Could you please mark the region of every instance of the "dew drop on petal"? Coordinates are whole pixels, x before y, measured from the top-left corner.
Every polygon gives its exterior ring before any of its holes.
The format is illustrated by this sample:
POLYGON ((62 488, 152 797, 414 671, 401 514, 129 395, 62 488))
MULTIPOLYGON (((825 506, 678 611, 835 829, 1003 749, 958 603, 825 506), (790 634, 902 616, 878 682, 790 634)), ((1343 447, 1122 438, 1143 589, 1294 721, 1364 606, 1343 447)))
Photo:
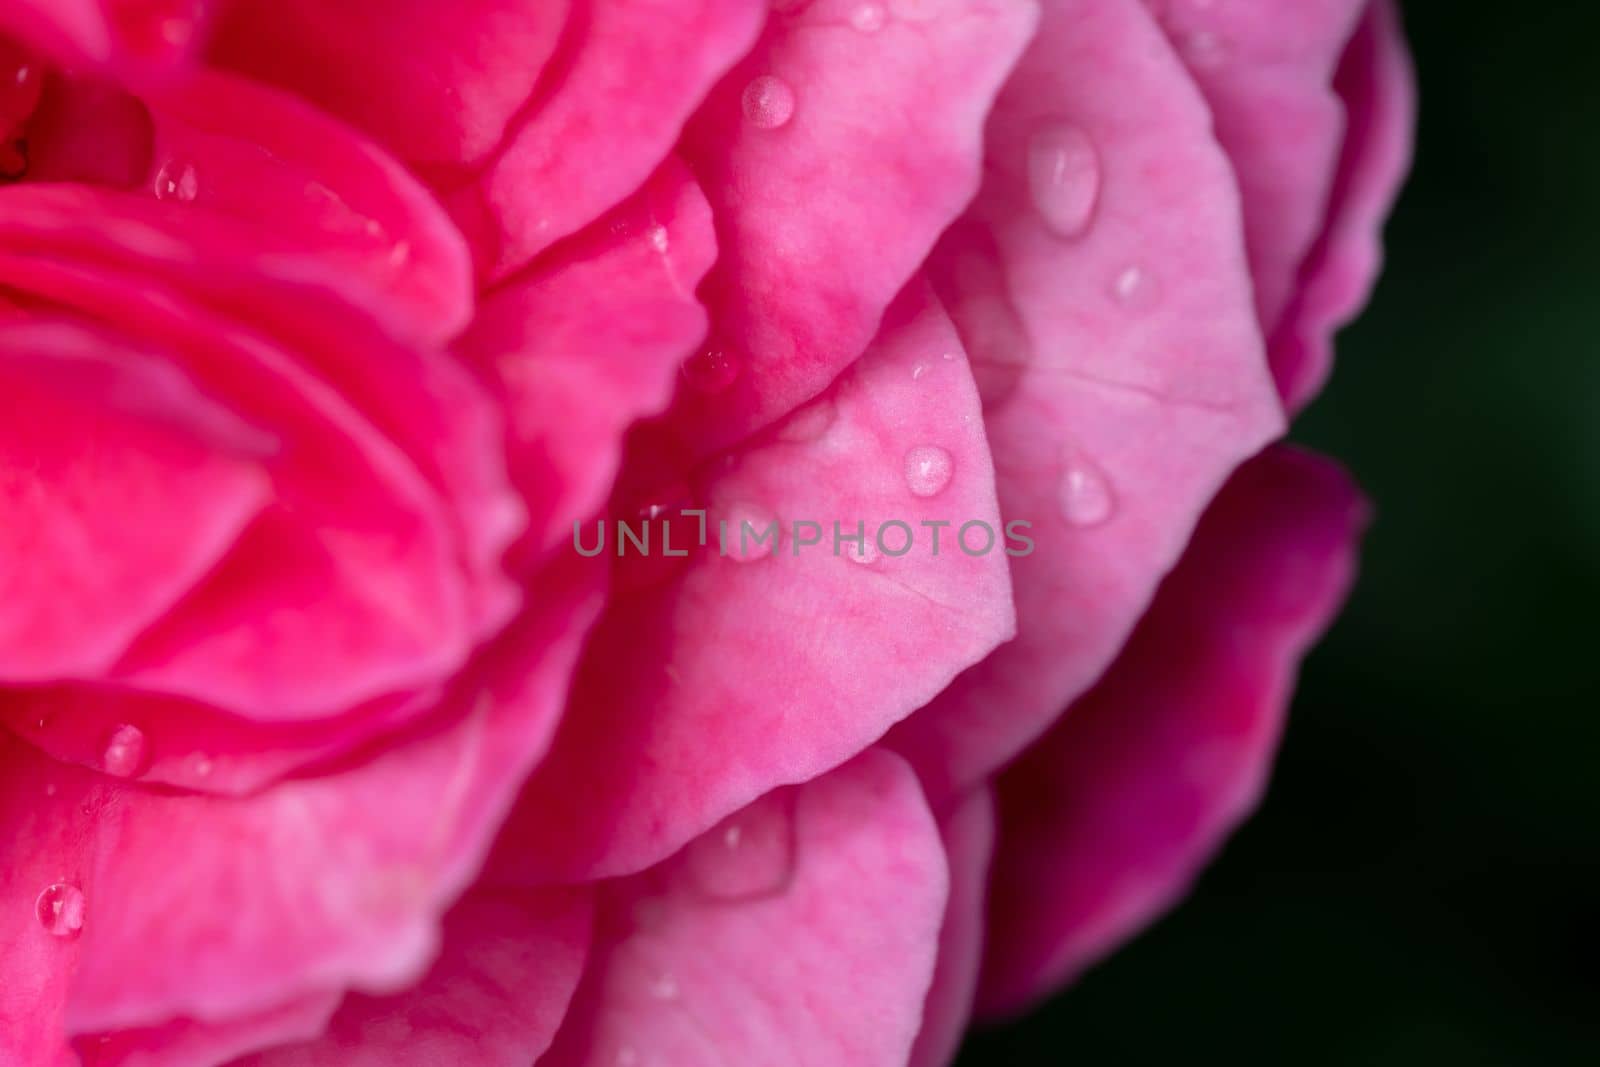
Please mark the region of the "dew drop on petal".
POLYGON ((652 246, 658 253, 665 254, 670 249, 670 235, 665 226, 656 225, 649 231, 649 239, 652 246))
POLYGON ((795 861, 795 829, 787 795, 763 797, 696 840, 686 850, 686 862, 693 881, 704 895, 718 901, 755 900, 784 892, 792 879, 795 861))
POLYGON ((684 364, 683 373, 691 385, 702 392, 709 393, 721 392, 731 386, 740 373, 740 366, 736 356, 719 346, 709 346, 689 358, 684 364))
POLYGON ((904 473, 907 485, 911 492, 918 497, 932 497, 943 491, 950 483, 953 473, 953 460, 949 452, 941 447, 933 445, 920 445, 909 450, 905 457, 904 473))
POLYGON ((85 898, 83 892, 75 886, 65 883, 57 883, 48 886, 40 893, 36 903, 36 913, 40 923, 49 934, 61 938, 72 938, 77 936, 83 927, 85 916, 85 898))
POLYGON ((1028 149, 1027 169, 1030 191, 1035 208, 1048 227, 1059 236, 1069 238, 1081 235, 1092 219, 1099 199, 1101 183, 1101 166, 1097 150, 1086 132, 1071 123, 1059 122, 1044 126, 1031 137, 1028 149))
POLYGON ((883 28, 887 20, 887 13, 882 4, 873 0, 866 0, 855 6, 850 15, 850 22, 853 28, 864 33, 874 33, 883 28))
POLYGON ((737 503, 730 507, 724 517, 726 524, 726 555, 737 562, 754 562, 769 557, 776 547, 781 535, 779 522, 771 512, 755 504, 737 503))
POLYGON ((1130 265, 1117 274, 1111 285, 1111 295, 1121 306, 1133 311, 1147 310, 1155 305, 1159 299, 1160 291, 1159 284, 1149 271, 1139 265, 1130 265))
POLYGON ((1059 501, 1062 517, 1073 526, 1090 527, 1100 525, 1112 517, 1116 507, 1115 495, 1107 478, 1093 463, 1082 457, 1071 457, 1065 464, 1059 491, 1059 501))
POLYGON ((751 124, 762 129, 776 129, 785 125, 792 119, 796 105, 795 93, 791 86, 781 78, 770 74, 756 77, 747 85, 742 98, 743 114, 751 124))
POLYGON ((824 396, 803 407, 788 417, 779 427, 776 434, 779 440, 792 443, 808 443, 823 437, 837 421, 837 407, 831 398, 824 396))
POLYGON ((170 160, 160 168, 155 178, 154 191, 157 199, 191 203, 198 195, 198 174, 193 164, 184 160, 170 160))
POLYGON ((877 562, 881 554, 876 544, 876 532, 868 529, 862 542, 858 545, 853 541, 841 544, 840 553, 852 562, 864 566, 877 562))
POLYGON ((115 728, 108 738, 102 755, 101 766, 107 774, 122 778, 132 777, 142 770, 145 755, 146 741, 143 731, 129 723, 115 728))

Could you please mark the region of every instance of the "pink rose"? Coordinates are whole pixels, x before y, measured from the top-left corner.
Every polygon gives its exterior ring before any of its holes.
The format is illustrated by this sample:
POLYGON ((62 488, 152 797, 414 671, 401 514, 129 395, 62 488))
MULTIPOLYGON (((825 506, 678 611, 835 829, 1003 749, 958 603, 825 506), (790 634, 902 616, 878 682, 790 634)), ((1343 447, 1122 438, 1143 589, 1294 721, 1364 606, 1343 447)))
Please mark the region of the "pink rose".
POLYGON ((1332 614, 1348 580, 1363 503, 1336 466, 1272 443, 1327 373, 1330 333, 1358 308, 1378 263, 1377 230, 1407 159, 1412 97, 1394 13, 1384 0, 337 0, 0 0, 0 767, 0 1065, 151 1064, 930 1065, 947 1061, 973 1010, 1014 1011, 1079 970, 1169 904, 1258 793, 1299 656, 1332 614))

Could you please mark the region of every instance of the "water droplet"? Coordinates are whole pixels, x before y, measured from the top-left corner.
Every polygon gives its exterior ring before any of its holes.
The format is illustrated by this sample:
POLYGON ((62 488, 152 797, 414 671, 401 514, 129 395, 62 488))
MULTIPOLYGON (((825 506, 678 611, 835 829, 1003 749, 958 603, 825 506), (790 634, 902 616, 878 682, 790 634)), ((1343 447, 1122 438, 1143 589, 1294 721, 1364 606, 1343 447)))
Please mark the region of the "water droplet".
POLYGON ((196 755, 192 761, 192 769, 195 776, 201 778, 205 778, 210 776, 214 770, 214 766, 213 762, 210 758, 203 755, 196 755))
POLYGON ((65 883, 56 883, 46 887, 37 898, 36 913, 39 921, 47 932, 59 938, 72 938, 77 936, 81 930, 85 920, 85 898, 83 892, 75 886, 65 883))
POLYGON ((658 253, 665 254, 670 248, 670 235, 665 226, 657 225, 650 230, 649 238, 652 246, 658 253))
POLYGON ((857 4, 850 14, 850 23, 856 30, 866 33, 874 33, 883 28, 887 20, 887 13, 881 3, 869 1, 857 4))
POLYGON ((780 524, 773 514, 758 505, 747 503, 738 503, 731 506, 724 517, 726 523, 725 548, 727 557, 739 562, 755 562, 770 556, 780 540, 780 524))
POLYGON ((919 380, 927 374, 929 367, 926 363, 919 362, 914 367, 912 371, 911 376, 914 381, 919 380))
POLYGON ((837 416, 837 408, 831 398, 824 396, 795 412, 778 427, 777 436, 782 441, 793 443, 807 443, 822 437, 835 423, 837 416))
POLYGON ((1083 457, 1070 457, 1065 466, 1060 486, 1059 499, 1062 517, 1070 524, 1080 527, 1092 527, 1105 522, 1113 515, 1116 506, 1115 497, 1108 480, 1096 466, 1083 457))
POLYGON ((941 358, 945 361, 952 361, 956 360, 957 356, 956 352, 948 350, 943 352, 941 358))
POLYGON ((685 859, 694 882, 706 896, 722 901, 739 901, 763 898, 784 892, 792 876, 795 859, 794 829, 788 794, 763 797, 689 845, 685 859))
POLYGON ((1111 289, 1113 298, 1126 309, 1137 311, 1148 310, 1159 300, 1159 285, 1152 274, 1139 265, 1130 265, 1121 271, 1113 281, 1111 289))
POLYGON ((193 164, 180 160, 174 160, 162 165, 155 178, 154 191, 158 199, 185 202, 192 202, 198 194, 198 174, 193 164))
POLYGON ((839 552, 853 563, 860 565, 869 565, 877 562, 881 555, 876 543, 875 531, 868 529, 865 534, 864 540, 858 545, 854 541, 841 543, 839 552))
POLYGON ((693 387, 705 393, 716 393, 727 389, 739 376, 741 368, 736 357, 720 346, 709 346, 685 361, 683 373, 693 387))
POLYGON ((47 783, 44 790, 47 797, 53 797, 57 795, 58 789, 55 783, 47 783))
POLYGON ((746 87, 742 101, 743 113, 751 124, 762 129, 776 129, 785 125, 792 119, 796 105, 795 93, 791 86, 782 79, 773 75, 762 75, 752 80, 746 87))
POLYGON ((136 775, 142 770, 145 755, 146 743, 144 732, 136 726, 125 724, 114 729, 108 739, 102 755, 102 767, 105 773, 116 777, 127 778, 136 775))
POLYGON ((953 460, 949 452, 942 447, 931 445, 913 447, 905 456, 904 471, 907 486, 913 494, 919 497, 932 497, 943 491, 950 483, 953 472, 953 460))
POLYGON ((1100 195, 1101 169, 1098 154, 1093 143, 1083 130, 1069 123, 1057 122, 1046 126, 1035 133, 1029 143, 1027 166, 1029 186, 1035 208, 1051 230, 1063 237, 1076 237, 1086 229, 1093 216, 1100 195))
POLYGON ((654 977, 649 986, 649 994, 655 999, 662 1001, 672 1001, 677 999, 680 991, 677 981, 671 974, 663 973, 654 977))

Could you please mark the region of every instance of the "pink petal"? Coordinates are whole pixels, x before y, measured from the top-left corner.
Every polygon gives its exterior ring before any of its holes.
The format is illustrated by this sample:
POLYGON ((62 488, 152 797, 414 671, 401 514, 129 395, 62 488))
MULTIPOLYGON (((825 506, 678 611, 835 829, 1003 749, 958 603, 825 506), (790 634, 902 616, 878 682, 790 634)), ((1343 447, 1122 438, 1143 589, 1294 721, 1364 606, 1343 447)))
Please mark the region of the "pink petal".
POLYGON ((339 1004, 338 993, 320 993, 299 998, 284 1005, 242 1018, 213 1023, 203 1023, 181 1018, 156 1026, 80 1038, 74 1043, 85 1067, 213 1067, 262 1048, 293 1041, 312 1039, 323 1033, 339 1004))
POLYGON ((1301 270, 1299 290, 1272 339, 1273 366, 1287 403, 1293 408, 1302 407, 1319 388, 1331 365, 1333 332, 1349 320, 1365 302, 1381 263, 1380 230, 1410 166, 1416 106, 1415 79, 1394 6, 1386 0, 1371 5, 1340 65, 1335 85, 1347 111, 1347 132, 1328 217, 1318 243, 1301 270))
POLYGON ((498 383, 511 426, 512 475, 533 510, 528 537, 536 550, 547 551, 569 536, 571 524, 603 507, 620 463, 623 434, 635 420, 666 406, 683 357, 705 336, 706 314, 693 292, 715 256, 715 237, 705 199, 682 164, 670 160, 642 191, 605 221, 559 247, 532 269, 491 292, 457 351, 498 383))
POLYGON ((1300 658, 1334 615, 1352 577, 1355 543, 1366 509, 1344 473, 1324 459, 1277 447, 1242 469, 1207 514, 1184 561, 1166 582, 1127 648, 1102 682, 1000 780, 1000 837, 989 912, 990 938, 980 1002, 986 1011, 1012 1011, 1079 972, 1171 905, 1228 832, 1252 809, 1260 796, 1300 658))
POLYGON ((1122 645, 1166 570, 1175 563, 1201 511, 1236 465, 1281 431, 1282 419, 1256 327, 1235 187, 1225 158, 1210 136, 1210 116, 1187 75, 1138 0, 1065 0, 1050 6, 1037 39, 1003 92, 989 126, 987 183, 968 218, 942 241, 934 260, 935 280, 972 354, 982 392, 1004 516, 1032 521, 1036 551, 1013 562, 1020 636, 959 679, 936 703, 897 730, 890 743, 913 760, 936 802, 960 793, 1015 755, 1100 674, 1122 645))
POLYGON ((938 958, 931 987, 924 1006, 922 1024, 909 1060, 909 1067, 941 1067, 952 1062, 972 1014, 982 960, 987 883, 995 836, 995 808, 991 792, 986 786, 971 795, 943 819, 941 828, 950 871, 950 895, 939 937, 938 958))
POLYGON ((515 894, 479 889, 469 893, 443 920, 443 952, 424 978, 408 991, 390 997, 350 996, 321 1037, 243 1060, 232 1067, 427 1067, 456 1064, 478 1067, 526 1067, 549 1047, 577 986, 589 944, 593 894, 586 888, 515 894))
POLYGON ((0 423, 0 598, 0 677, 9 683, 46 681, 63 675, 100 673, 114 664, 136 636, 176 603, 218 562, 268 501, 271 484, 252 456, 217 448, 216 434, 234 432, 228 415, 152 355, 96 332, 57 322, 23 320, 0 327, 0 394, 6 395, 8 414, 0 423))
POLYGON ((143 76, 188 58, 209 19, 211 4, 205 0, 9 0, 0 10, 0 27, 61 62, 76 66, 85 63, 125 74, 136 73, 143 76))
POLYGON ((539 1067, 612 1067, 629 1064, 692 1067, 713 1063, 782 1063, 796 1067, 888 1067, 906 1062, 934 965, 934 948, 947 890, 939 835, 912 774, 900 760, 876 750, 789 795, 769 797, 690 846, 682 856, 609 891, 602 939, 571 1014, 539 1067), (758 822, 770 824, 783 851, 742 855, 758 822), (729 897, 724 891, 751 872, 763 876, 751 892, 729 897), (760 866, 758 873, 727 868, 747 862, 760 866))
POLYGON ((493 277, 503 277, 558 240, 577 231, 636 190, 669 154, 682 126, 707 89, 751 43, 765 14, 764 0, 579 0, 556 64, 547 81, 481 174, 457 189, 449 199, 456 215, 478 243, 493 277))
MULTIPOLYGON (((569 715, 553 751, 530 782, 517 811, 519 851, 502 859, 536 878, 571 879, 630 872, 654 863, 721 818, 778 785, 807 780, 849 759, 1011 634, 1012 618, 1005 556, 997 544, 987 555, 966 555, 952 545, 960 524, 982 520, 999 534, 991 471, 971 378, 960 349, 948 319, 920 286, 891 311, 881 340, 830 394, 773 433, 688 476, 708 513, 709 546, 678 561, 662 559, 659 522, 653 560, 617 560, 618 590, 588 651, 569 715), (917 551, 864 563, 833 553, 833 523, 846 533, 901 520, 922 537, 917 551), (922 445, 945 450, 949 484, 921 498, 908 488, 907 459, 922 445), (738 522, 786 526, 781 543, 762 558, 740 559, 738 522), (792 529, 796 520, 818 523, 824 543, 802 552, 792 529), (629 567, 640 562, 679 568, 634 584, 629 567), (941 554, 934 557, 924 521, 948 521, 941 554), (718 521, 733 523, 730 555, 719 555, 718 521)), ((636 499, 672 501, 670 488, 643 484, 636 499)), ((696 523, 673 523, 679 552, 696 523)), ((903 537, 892 530, 885 537, 892 552, 903 537)))
POLYGON ((793 14, 775 16, 759 46, 714 90, 687 133, 685 151, 707 191, 722 234, 723 254, 705 290, 718 332, 714 342, 740 372, 728 389, 684 400, 695 437, 703 445, 722 446, 781 417, 821 391, 871 341, 886 306, 919 268, 939 234, 970 201, 980 182, 983 125, 994 96, 1034 29, 1037 7, 1026 0, 965 0, 863 5, 851 0, 818 0, 793 14), (781 113, 761 116, 758 78, 789 101, 781 113), (862 9, 880 16, 859 26, 862 9))
POLYGON ((365 129, 403 157, 415 162, 464 163, 481 157, 500 141, 510 120, 525 106, 541 79, 550 75, 547 66, 570 17, 568 0, 462 0, 449 4, 387 0, 237 0, 224 6, 209 53, 212 61, 284 88, 365 129))
POLYGON ((583 633, 599 604, 592 570, 547 575, 538 586, 540 608, 495 647, 432 718, 374 754, 239 800, 141 790, 41 758, 15 741, 0 748, 0 824, 20 863, 0 874, 1 986, 21 999, 0 998, 0 1012, 27 1003, 29 1018, 6 1017, 0 1033, 28 1037, 64 1026, 71 1035, 92 1035, 184 1017, 212 1023, 267 1012, 309 991, 354 987, 380 993, 407 986, 424 971, 436 945, 436 921, 447 905, 470 881, 515 789, 549 738, 583 633), (35 918, 35 900, 50 883, 69 883, 84 893, 82 936, 74 941, 51 936, 35 918))

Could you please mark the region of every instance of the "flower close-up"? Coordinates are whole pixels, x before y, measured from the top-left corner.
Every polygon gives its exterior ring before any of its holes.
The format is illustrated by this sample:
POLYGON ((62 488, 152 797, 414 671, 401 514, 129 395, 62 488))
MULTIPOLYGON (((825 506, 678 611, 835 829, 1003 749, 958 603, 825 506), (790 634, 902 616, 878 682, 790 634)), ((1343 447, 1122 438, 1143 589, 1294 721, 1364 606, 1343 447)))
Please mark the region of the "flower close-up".
POLYGON ((940 1067, 976 1020, 1013 1017, 1077 977, 1173 905, 1263 793, 1301 659, 1340 610, 1369 505, 1341 466, 1283 438, 1332 371, 1332 337, 1364 304, 1381 262, 1380 231, 1409 164, 1415 99, 1396 10, 1377 0, 0 0, 0 1001, 0 1067, 410 1064, 566 1067, 940 1067))

